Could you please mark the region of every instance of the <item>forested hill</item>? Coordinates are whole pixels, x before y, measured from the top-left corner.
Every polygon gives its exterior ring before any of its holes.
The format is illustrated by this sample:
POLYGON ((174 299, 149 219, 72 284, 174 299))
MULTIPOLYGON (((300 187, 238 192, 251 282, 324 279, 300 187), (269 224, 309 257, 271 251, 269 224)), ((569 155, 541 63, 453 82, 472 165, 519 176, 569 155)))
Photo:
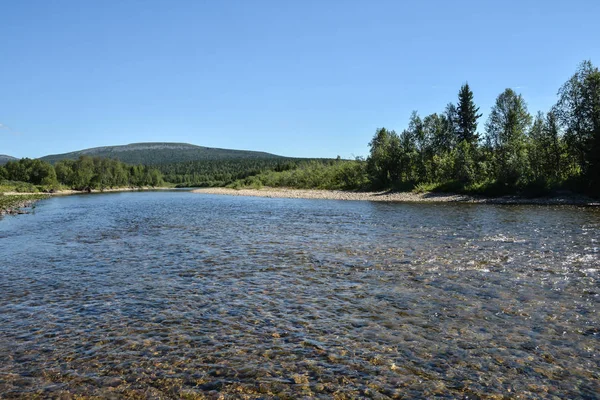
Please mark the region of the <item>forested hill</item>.
POLYGON ((11 156, 5 155, 1 155, 0 153, 0 165, 3 165, 10 161, 12 161, 16 160, 16 158, 11 156))
POLYGON ((239 160, 262 159, 284 159, 284 157, 264 152, 237 150, 205 147, 182 143, 137 143, 119 146, 112 146, 92 148, 63 154, 50 155, 40 158, 53 164, 58 161, 66 159, 75 160, 84 155, 96 157, 116 159, 131 165, 143 164, 148 165, 156 165, 195 161, 239 160))

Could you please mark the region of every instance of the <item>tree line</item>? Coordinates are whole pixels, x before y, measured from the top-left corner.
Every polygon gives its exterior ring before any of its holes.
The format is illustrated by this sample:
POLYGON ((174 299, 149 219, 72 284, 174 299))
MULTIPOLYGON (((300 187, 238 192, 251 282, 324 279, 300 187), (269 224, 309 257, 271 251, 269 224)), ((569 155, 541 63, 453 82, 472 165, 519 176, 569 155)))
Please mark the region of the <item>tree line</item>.
POLYGON ((0 169, 0 178, 49 186, 60 184, 77 190, 133 186, 157 186, 166 181, 181 186, 279 186, 332 189, 409 189, 475 193, 498 195, 516 192, 538 194, 561 188, 600 195, 600 70, 589 61, 583 61, 570 79, 560 87, 556 104, 548 112, 531 115, 522 95, 509 88, 497 97, 481 133, 478 129, 482 115, 474 100, 473 92, 467 82, 459 89, 457 104, 449 103, 442 112, 421 117, 415 110, 411 115, 408 127, 399 134, 385 128, 378 128, 369 144, 370 152, 367 159, 345 160, 244 157, 235 159, 201 160, 158 165, 154 167, 138 165, 132 166, 116 160, 83 156, 76 160, 62 160, 53 165, 41 160, 24 159, 10 162, 0 169))
POLYGON ((40 185, 51 188, 61 185, 77 190, 98 189, 102 190, 110 188, 125 187, 160 186, 163 182, 162 174, 156 168, 140 165, 129 165, 117 160, 97 157, 82 156, 75 160, 62 160, 53 165, 43 160, 24 158, 17 161, 11 161, 0 167, 0 179, 29 183, 35 185, 40 185))
POLYGON ((180 187, 193 187, 224 186, 236 181, 268 171, 283 171, 296 168, 299 164, 306 160, 287 158, 243 158, 239 159, 205 160, 190 161, 158 165, 155 167, 162 172, 164 180, 175 184, 180 187))
POLYGON ((264 186, 271 187, 288 187, 304 189, 312 189, 350 190, 367 188, 369 182, 365 173, 364 160, 345 160, 339 159, 320 159, 300 160, 296 163, 290 164, 290 168, 276 170, 274 169, 268 170, 239 179, 226 186, 234 188, 260 188, 264 186))
POLYGON ((474 101, 473 93, 467 82, 460 88, 457 104, 449 103, 443 112, 430 114, 422 119, 415 110, 411 115, 408 127, 399 134, 385 128, 378 128, 370 143, 370 153, 367 159, 366 170, 371 188, 399 188, 423 185, 431 188, 499 194, 515 191, 544 191, 564 187, 598 195, 600 189, 600 71, 589 61, 584 61, 573 76, 558 90, 558 102, 546 113, 539 112, 532 116, 522 95, 509 88, 498 96, 481 133, 477 130, 481 114, 474 101))

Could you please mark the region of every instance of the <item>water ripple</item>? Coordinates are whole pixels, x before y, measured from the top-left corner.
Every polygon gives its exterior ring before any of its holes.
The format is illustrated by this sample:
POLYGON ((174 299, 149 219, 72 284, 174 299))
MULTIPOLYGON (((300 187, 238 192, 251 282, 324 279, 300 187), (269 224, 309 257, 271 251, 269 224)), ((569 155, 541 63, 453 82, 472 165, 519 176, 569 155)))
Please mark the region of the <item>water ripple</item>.
POLYGON ((167 193, 125 193, 54 198, 38 204, 35 214, 4 218, 0 223, 0 398, 92 396, 136 398, 204 398, 221 394, 234 398, 309 397, 365 398, 458 397, 596 398, 600 390, 600 324, 597 312, 600 301, 598 234, 600 214, 597 210, 568 207, 396 204, 206 196, 171 191, 167 193))

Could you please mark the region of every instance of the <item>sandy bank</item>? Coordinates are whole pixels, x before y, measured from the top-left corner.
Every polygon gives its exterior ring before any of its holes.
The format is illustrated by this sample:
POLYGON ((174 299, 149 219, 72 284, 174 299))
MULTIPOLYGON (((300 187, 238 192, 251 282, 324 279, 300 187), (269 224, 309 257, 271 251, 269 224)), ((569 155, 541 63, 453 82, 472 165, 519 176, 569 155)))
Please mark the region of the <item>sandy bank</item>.
POLYGON ((243 196, 266 197, 274 198, 321 199, 359 201, 400 202, 422 203, 451 202, 488 204, 523 204, 556 205, 600 206, 598 201, 581 195, 567 194, 550 197, 528 198, 513 196, 507 196, 495 198, 487 198, 476 196, 453 194, 427 193, 397 192, 357 192, 330 190, 291 189, 283 188, 243 189, 212 188, 193 189, 193 193, 243 196))

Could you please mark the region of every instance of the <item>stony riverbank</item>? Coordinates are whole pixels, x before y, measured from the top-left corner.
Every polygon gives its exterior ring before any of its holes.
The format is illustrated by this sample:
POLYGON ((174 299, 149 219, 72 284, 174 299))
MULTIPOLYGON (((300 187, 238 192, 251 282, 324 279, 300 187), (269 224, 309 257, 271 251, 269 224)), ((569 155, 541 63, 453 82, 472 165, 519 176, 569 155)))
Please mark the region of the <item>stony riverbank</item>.
POLYGON ((434 193, 392 192, 388 191, 376 192, 359 192, 332 190, 295 189, 283 188, 243 189, 214 188, 193 189, 193 193, 242 196, 267 197, 274 198, 321 199, 359 201, 397 202, 425 203, 446 202, 476 203, 485 204, 523 204, 558 205, 600 206, 599 201, 585 196, 567 193, 550 197, 527 198, 516 196, 506 196, 494 198, 489 198, 477 196, 456 194, 434 193))
MULTIPOLYGON (((48 192, 44 192, 44 194, 55 195, 70 195, 74 194, 97 193, 124 192, 136 191, 159 190, 167 190, 174 189, 171 187, 125 187, 121 188, 113 188, 99 189, 81 190, 65 189, 48 192)), ((9 192, 4 192, 5 195, 30 195, 35 193, 9 192)))
POLYGON ((0 195, 0 215, 10 214, 11 215, 28 213, 24 209, 33 205, 37 201, 48 197, 48 195, 42 194, 17 194, 13 195, 0 195))
POLYGON ((167 187, 153 188, 150 187, 134 188, 125 187, 127 188, 118 188, 99 190, 94 189, 89 191, 67 190, 59 190, 47 193, 32 193, 8 192, 0 193, 0 215, 11 215, 28 213, 22 209, 29 207, 38 201, 53 196, 72 195, 76 194, 93 193, 119 192, 134 191, 159 190, 165 190, 172 189, 167 187))

